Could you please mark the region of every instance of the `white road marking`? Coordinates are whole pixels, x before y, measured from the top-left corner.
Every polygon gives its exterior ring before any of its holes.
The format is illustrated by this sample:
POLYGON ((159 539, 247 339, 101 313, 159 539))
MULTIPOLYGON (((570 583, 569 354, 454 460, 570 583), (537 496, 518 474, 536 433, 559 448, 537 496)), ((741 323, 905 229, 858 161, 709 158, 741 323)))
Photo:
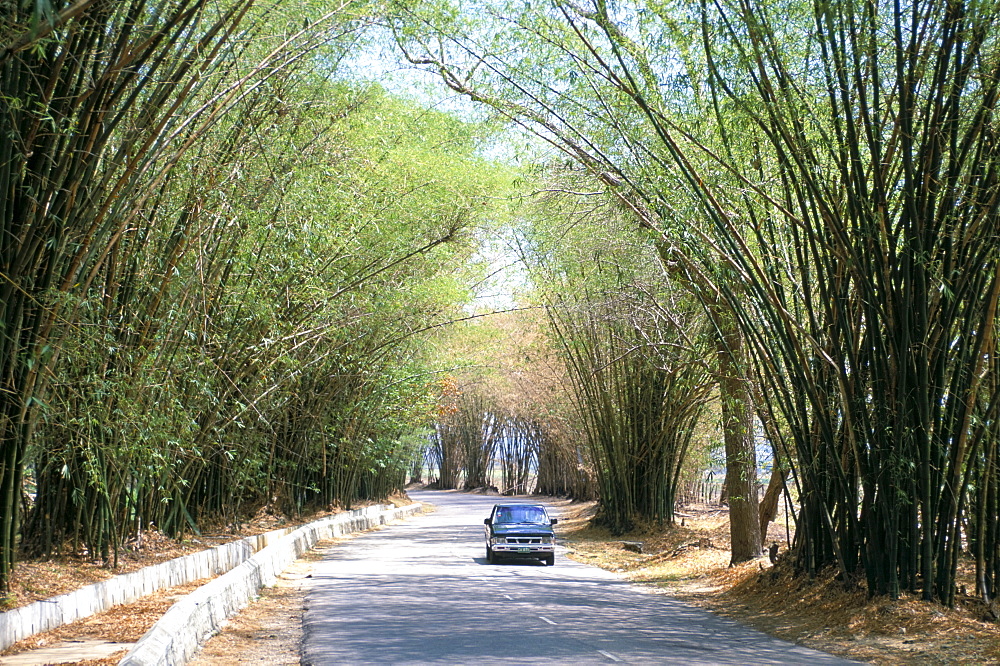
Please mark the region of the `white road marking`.
POLYGON ((556 625, 557 623, 545 617, 541 616, 539 616, 540 619, 547 623, 551 625, 556 625))
POLYGON ((504 594, 503 596, 507 599, 513 601, 513 598, 511 596, 504 594))
POLYGON ((614 662, 621 662, 622 660, 614 655, 608 652, 601 650, 597 650, 598 653, 614 662))

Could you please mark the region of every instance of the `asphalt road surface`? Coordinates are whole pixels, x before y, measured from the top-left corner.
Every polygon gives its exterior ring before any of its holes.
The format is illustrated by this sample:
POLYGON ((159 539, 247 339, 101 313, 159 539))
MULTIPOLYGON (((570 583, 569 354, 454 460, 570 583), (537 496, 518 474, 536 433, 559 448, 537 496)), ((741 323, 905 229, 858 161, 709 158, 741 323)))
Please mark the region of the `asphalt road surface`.
POLYGON ((847 664, 851 662, 776 639, 660 594, 655 594, 603 570, 568 560, 558 549, 554 568, 531 562, 487 564, 482 524, 496 498, 447 492, 410 492, 414 500, 432 503, 438 510, 340 544, 316 567, 306 601, 302 663, 311 666, 342 664, 676 664, 847 664))

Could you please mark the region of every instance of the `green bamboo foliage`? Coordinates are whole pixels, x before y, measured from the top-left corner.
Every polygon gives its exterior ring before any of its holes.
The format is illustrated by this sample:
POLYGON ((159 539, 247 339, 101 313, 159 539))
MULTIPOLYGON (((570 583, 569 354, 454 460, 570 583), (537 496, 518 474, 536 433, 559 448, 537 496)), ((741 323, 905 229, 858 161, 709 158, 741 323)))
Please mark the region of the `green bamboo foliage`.
MULTIPOLYGON (((572 374, 578 408, 596 470, 600 501, 597 521, 618 534, 633 528, 637 520, 673 524, 681 471, 697 422, 707 402, 711 385, 709 374, 697 351, 676 342, 684 337, 676 330, 677 320, 658 329, 653 322, 636 320, 622 303, 591 303, 585 308, 552 308, 553 324, 565 348, 572 374)), ((698 316, 693 316, 681 326, 698 328, 698 316)))
MULTIPOLYGON (((59 241, 45 269, 54 269, 61 283, 46 293, 45 324, 33 345, 45 349, 46 383, 25 388, 28 400, 47 405, 33 441, 32 471, 38 488, 22 539, 27 554, 48 553, 70 536, 94 556, 107 560, 125 536, 152 524, 173 531, 193 527, 198 508, 188 506, 187 496, 200 484, 189 451, 214 465, 241 471, 254 468, 233 464, 233 450, 210 441, 220 408, 251 367, 211 367, 225 378, 209 408, 198 411, 191 398, 205 397, 207 381, 189 370, 221 362, 211 341, 220 294, 225 290, 234 266, 227 259, 248 229, 235 223, 232 202, 246 190, 237 176, 255 154, 255 141, 281 121, 282 102, 273 95, 295 75, 304 58, 326 40, 317 26, 303 28, 299 18, 285 33, 277 2, 250 12, 250 3, 168 3, 147 17, 142 2, 75 12, 27 51, 8 55, 8 70, 42 71, 47 90, 24 89, 23 96, 40 95, 35 106, 19 107, 27 124, 47 105, 64 120, 51 142, 37 147, 51 163, 65 162, 64 169, 90 169, 71 186, 87 189, 88 194, 62 203, 68 241, 59 241), (85 76, 68 64, 78 61, 90 70, 85 76), (276 23, 265 30, 264 15, 276 23), (187 414, 176 408, 187 402, 187 414)), ((215 487, 247 479, 216 474, 204 480, 215 487)), ((37 187, 51 187, 58 202, 61 181, 49 179, 37 187)), ((20 187, 32 188, 30 167, 20 187)), ((47 234, 42 223, 32 233, 47 234)))
MULTIPOLYGON (((251 4, 234 0, 219 7, 207 2, 165 3, 152 13, 143 1, 120 3, 83 3, 62 7, 46 2, 8 6, 2 25, 0 72, 4 108, 0 128, 6 139, 0 149, 0 216, 4 229, 0 243, 0 271, 5 277, 0 298, 3 333, 0 337, 0 375, 4 384, 0 399, 0 431, 4 460, 0 468, 0 588, 6 588, 20 530, 18 511, 25 457, 39 406, 45 403, 47 372, 57 358, 61 323, 75 318, 75 308, 113 265, 124 237, 145 228, 144 213, 154 206, 173 166, 194 140, 238 94, 231 84, 219 86, 207 104, 191 105, 197 90, 216 84, 216 74, 227 56, 235 55, 240 44, 232 38, 251 4), (74 294, 68 302, 59 294, 74 294)), ((106 531, 108 509, 106 496, 89 530, 106 531)), ((83 455, 91 465, 101 465, 100 456, 83 455)), ((104 551, 107 538, 95 536, 104 551)))
POLYGON ((362 497, 383 498, 402 485, 412 452, 401 436, 430 417, 416 332, 430 327, 460 296, 461 263, 473 247, 461 231, 478 215, 488 169, 473 156, 475 133, 457 120, 400 103, 381 92, 332 85, 329 68, 353 42, 354 16, 319 12, 303 25, 300 3, 198 2, 79 3, 40 18, 19 9, 2 22, 3 133, 18 140, 0 145, 3 274, 2 425, 0 587, 8 583, 17 542, 29 556, 69 549, 112 564, 123 542, 148 528, 179 535, 212 521, 235 527, 260 507, 289 512, 350 505, 362 497), (425 149, 410 131, 434 131, 439 143, 425 149), (459 162, 464 179, 442 177, 459 162))
MULTIPOLYGON (((793 263, 765 251, 753 258, 729 244, 727 251, 752 285, 757 297, 740 301, 747 330, 758 321, 753 341, 764 379, 793 432, 801 501, 797 537, 799 563, 809 570, 834 563, 846 578, 863 571, 870 593, 896 595, 904 588, 953 605, 956 591, 954 577, 963 540, 962 519, 975 495, 968 482, 977 468, 986 473, 992 428, 979 426, 993 420, 994 384, 988 373, 995 348, 998 255, 994 223, 998 200, 993 110, 1000 78, 992 61, 997 7, 990 3, 929 3, 919 16, 888 6, 846 3, 816 4, 807 20, 815 39, 812 54, 766 49, 763 36, 779 24, 770 13, 744 6, 720 7, 717 19, 734 18, 749 30, 705 39, 709 57, 716 57, 711 84, 758 128, 781 186, 774 194, 781 206, 754 217, 765 238, 787 238, 794 250, 793 263), (726 69, 737 63, 755 76, 749 89, 735 88, 726 69), (791 76, 795 56, 824 78, 791 76), (775 85, 782 76, 797 85, 775 85)), ((991 598, 997 591, 983 586, 979 593, 991 598)))
POLYGON ((995 511, 996 327, 998 292, 996 101, 1000 80, 996 2, 931 0, 905 5, 882 2, 637 2, 627 6, 597 0, 554 3, 554 12, 510 5, 506 22, 520 27, 483 44, 469 17, 427 14, 399 39, 410 54, 432 61, 450 87, 526 123, 597 177, 639 223, 658 232, 664 267, 690 285, 716 317, 718 354, 734 361, 725 375, 739 382, 723 408, 749 404, 754 376, 764 402, 755 409, 776 425, 799 501, 794 559, 804 572, 835 566, 845 581, 864 580, 870 593, 895 596, 907 589, 951 605, 956 599, 955 571, 966 543, 974 543, 982 599, 996 598, 995 511), (553 48, 534 48, 529 58, 503 58, 537 38, 553 48), (429 51, 428 25, 438 26, 449 46, 429 51), (540 71, 565 73, 557 88, 540 71))
MULTIPOLYGON (((177 500, 168 516, 159 511, 163 466, 180 440, 203 438, 213 421, 211 406, 205 405, 198 424, 171 411, 170 406, 195 401, 197 378, 177 382, 189 367, 205 363, 205 342, 211 338, 219 292, 226 288, 228 265, 224 258, 240 240, 240 232, 222 223, 232 207, 221 205, 236 183, 225 178, 226 171, 241 167, 247 134, 238 127, 263 126, 275 107, 253 95, 229 111, 229 118, 243 120, 206 135, 189 164, 181 162, 177 172, 193 165, 191 174, 175 174, 158 195, 157 204, 142 211, 143 225, 120 237, 86 295, 71 305, 77 321, 58 324, 60 351, 48 397, 59 418, 47 419, 37 432, 36 474, 40 488, 24 531, 44 537, 24 540, 27 554, 43 554, 60 545, 59 534, 79 531, 79 515, 62 498, 75 497, 73 504, 94 504, 102 509, 108 530, 83 540, 89 552, 106 554, 125 535, 139 530, 143 519, 168 529, 189 526, 194 516, 177 500), (149 459, 161 461, 150 468, 149 459)), ((215 396, 223 399, 252 367, 225 373, 229 381, 215 396)), ((179 496, 186 491, 177 486, 165 492, 179 496)), ((226 457, 218 450, 205 455, 226 457)))
MULTIPOLYGON (((384 255, 345 253, 342 238, 325 226, 303 225, 273 213, 260 226, 242 225, 242 236, 212 216, 213 224, 198 239, 214 251, 193 253, 176 267, 178 275, 189 278, 174 291, 157 296, 171 316, 154 320, 159 330, 137 351, 149 364, 144 372, 102 376, 106 386, 131 393, 130 399, 116 400, 114 420, 99 401, 81 410, 92 422, 101 424, 100 436, 67 440, 114 453, 109 464, 69 476, 64 471, 74 468, 72 454, 51 443, 39 448, 39 478, 46 482, 33 507, 28 531, 56 526, 55 537, 45 536, 31 552, 45 552, 78 529, 77 502, 62 503, 60 497, 100 495, 111 470, 123 470, 110 486, 137 488, 113 502, 119 538, 151 524, 173 535, 194 529, 207 520, 237 526, 242 515, 262 504, 287 513, 351 504, 361 497, 383 498, 405 482, 398 461, 410 455, 397 440, 411 424, 427 417, 418 412, 422 383, 397 376, 416 369, 405 331, 440 309, 439 279, 441 262, 457 260, 451 251, 428 257, 420 250, 454 236, 457 216, 454 208, 447 215, 423 221, 430 236, 409 237, 410 228, 392 243, 381 233, 384 255), (381 292, 388 284, 396 293, 390 297, 381 292), (211 236, 215 229, 227 234, 222 240, 211 236), (274 230, 288 224, 288 233, 274 230)), ((290 141, 293 157, 284 156, 288 169, 309 172, 314 161, 330 153, 330 142, 304 130, 305 147, 290 141)), ((360 110, 377 107, 351 92, 332 105, 346 122, 355 123, 360 110)), ((366 170, 363 166, 343 170, 344 181, 358 188, 366 170)), ((424 206, 401 197, 397 212, 411 214, 424 206)), ((64 387, 71 393, 95 383, 69 377, 64 387)), ((102 354, 95 352, 64 367, 78 373, 83 358, 95 358, 102 369, 102 354)), ((214 210, 252 217, 254 211, 218 205, 214 210)), ((346 225, 359 224, 355 211, 340 212, 346 225)), ((88 553, 102 557, 101 543, 85 543, 88 553)), ((53 442, 61 442, 63 424, 54 423, 53 442)), ((100 348, 109 342, 101 337, 91 342, 100 348)), ((460 257, 468 246, 453 242, 460 257)), ((378 113, 385 113, 389 104, 381 100, 378 113)), ((275 202, 288 205, 286 194, 275 202)), ((222 201, 232 198, 214 190, 222 201)), ((293 208, 300 217, 306 206, 293 208)), ((430 185, 425 196, 436 197, 430 185)))

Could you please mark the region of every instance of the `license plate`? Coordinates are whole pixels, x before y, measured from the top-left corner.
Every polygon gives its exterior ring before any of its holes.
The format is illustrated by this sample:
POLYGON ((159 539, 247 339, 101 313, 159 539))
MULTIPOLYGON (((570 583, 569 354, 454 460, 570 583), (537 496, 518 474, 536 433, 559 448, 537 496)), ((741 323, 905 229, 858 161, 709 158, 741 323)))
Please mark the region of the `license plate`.
POLYGON ((517 552, 522 553, 527 553, 532 552, 530 548, 523 547, 517 549, 517 552))

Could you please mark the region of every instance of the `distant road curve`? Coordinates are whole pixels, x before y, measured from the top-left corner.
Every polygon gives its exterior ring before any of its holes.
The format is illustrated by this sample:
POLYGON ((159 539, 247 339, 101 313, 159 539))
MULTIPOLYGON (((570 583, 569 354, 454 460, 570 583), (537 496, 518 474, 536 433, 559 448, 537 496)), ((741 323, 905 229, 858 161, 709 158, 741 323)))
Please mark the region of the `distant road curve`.
POLYGON ((849 664, 853 662, 779 640, 663 595, 651 593, 600 569, 571 561, 558 552, 554 568, 532 562, 489 565, 484 557, 483 522, 496 498, 449 492, 422 491, 409 493, 415 500, 432 503, 438 510, 340 544, 317 566, 305 601, 303 663, 312 666, 343 664, 699 664, 849 664))

